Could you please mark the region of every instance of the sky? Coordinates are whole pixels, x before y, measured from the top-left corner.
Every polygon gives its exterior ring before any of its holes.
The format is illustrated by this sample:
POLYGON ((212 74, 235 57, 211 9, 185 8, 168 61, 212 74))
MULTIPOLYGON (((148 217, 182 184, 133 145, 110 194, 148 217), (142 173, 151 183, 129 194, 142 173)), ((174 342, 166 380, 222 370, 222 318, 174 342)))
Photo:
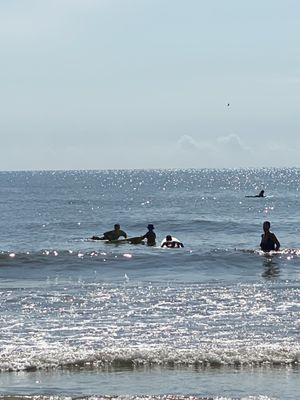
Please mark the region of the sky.
POLYGON ((1 147, 0 170, 99 169, 286 167, 300 166, 300 26, 299 22, 300 2, 295 0, 18 0, 0 0, 0 125, 1 147))

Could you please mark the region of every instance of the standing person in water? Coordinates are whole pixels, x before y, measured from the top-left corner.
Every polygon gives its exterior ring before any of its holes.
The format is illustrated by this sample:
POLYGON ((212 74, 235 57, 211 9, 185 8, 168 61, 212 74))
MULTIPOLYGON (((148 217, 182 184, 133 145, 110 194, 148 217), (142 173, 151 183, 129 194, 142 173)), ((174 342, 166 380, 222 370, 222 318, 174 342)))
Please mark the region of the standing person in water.
POLYGON ((280 244, 277 238, 274 233, 270 232, 270 222, 266 220, 263 224, 263 228, 264 232, 261 237, 261 241, 260 245, 261 249, 262 250, 266 252, 273 251, 271 250, 279 251, 280 245, 280 244))
POLYGON ((155 246, 156 244, 156 235, 154 231, 154 225, 152 224, 148 224, 147 229, 148 227, 148 232, 146 234, 142 236, 142 239, 147 239, 147 245, 150 246, 155 246))

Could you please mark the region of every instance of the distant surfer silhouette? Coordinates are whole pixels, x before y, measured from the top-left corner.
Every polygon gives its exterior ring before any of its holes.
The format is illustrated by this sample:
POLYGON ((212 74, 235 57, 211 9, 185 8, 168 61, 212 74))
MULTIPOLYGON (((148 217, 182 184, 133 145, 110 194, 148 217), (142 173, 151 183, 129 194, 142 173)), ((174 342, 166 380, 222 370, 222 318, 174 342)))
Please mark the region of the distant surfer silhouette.
POLYGON ((264 190, 261 190, 259 194, 258 193, 257 197, 265 197, 264 194, 264 190))
POLYGON ((264 232, 261 236, 261 241, 260 246, 262 251, 267 252, 274 250, 272 251, 278 251, 280 247, 280 244, 277 238, 274 233, 270 232, 270 226, 271 226, 269 221, 265 221, 263 224, 263 228, 264 232))
POLYGON ((258 195, 248 195, 244 197, 257 198, 265 197, 264 193, 264 189, 263 191, 262 189, 258 195))

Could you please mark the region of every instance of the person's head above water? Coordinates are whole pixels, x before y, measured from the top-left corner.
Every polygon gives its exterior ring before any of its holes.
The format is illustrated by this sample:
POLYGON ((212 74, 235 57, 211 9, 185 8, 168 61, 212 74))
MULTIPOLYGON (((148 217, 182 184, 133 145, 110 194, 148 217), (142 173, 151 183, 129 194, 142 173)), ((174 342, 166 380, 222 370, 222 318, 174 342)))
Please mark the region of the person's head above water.
POLYGON ((260 197, 264 197, 264 190, 261 190, 258 196, 260 197))
POLYGON ((119 230, 120 228, 120 224, 115 224, 114 227, 115 230, 119 230))
POLYGON ((171 235, 167 235, 166 237, 166 241, 172 241, 172 236, 171 235))
POLYGON ((263 224, 263 228, 264 232, 268 232, 270 229, 271 224, 270 223, 269 221, 265 221, 263 224))
POLYGON ((152 224, 148 224, 147 228, 150 230, 153 230, 154 229, 154 225, 152 224))

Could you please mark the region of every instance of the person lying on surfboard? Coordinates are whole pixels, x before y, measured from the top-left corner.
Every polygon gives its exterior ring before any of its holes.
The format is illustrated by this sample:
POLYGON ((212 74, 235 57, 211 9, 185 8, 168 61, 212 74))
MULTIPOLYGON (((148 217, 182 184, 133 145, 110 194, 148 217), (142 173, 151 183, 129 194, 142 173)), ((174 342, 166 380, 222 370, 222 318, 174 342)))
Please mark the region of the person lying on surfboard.
POLYGON ((259 198, 257 197, 261 198, 259 197, 265 197, 264 193, 264 189, 263 191, 262 189, 258 195, 249 195, 244 197, 252 197, 259 198))
POLYGON ((257 197, 265 197, 264 194, 264 190, 261 190, 259 194, 258 193, 257 197))
POLYGON ((278 251, 280 247, 280 244, 277 238, 274 233, 270 232, 270 222, 266 220, 263 224, 264 235, 262 233, 260 247, 264 252, 268 252, 273 250, 278 251))
POLYGON ((127 233, 120 229, 120 224, 115 224, 114 226, 114 230, 110 231, 104 233, 102 237, 94 236, 90 239, 95 240, 108 240, 110 241, 119 239, 119 237, 123 236, 126 240, 127 236, 127 233))
POLYGON ((164 242, 161 245, 161 247, 175 248, 184 247, 184 245, 180 242, 178 240, 174 240, 171 235, 167 235, 164 242))
POLYGON ((155 246, 156 244, 156 235, 154 231, 153 232, 154 228, 153 224, 148 224, 147 229, 148 227, 148 232, 140 238, 145 239, 147 239, 147 245, 150 246, 155 246))

